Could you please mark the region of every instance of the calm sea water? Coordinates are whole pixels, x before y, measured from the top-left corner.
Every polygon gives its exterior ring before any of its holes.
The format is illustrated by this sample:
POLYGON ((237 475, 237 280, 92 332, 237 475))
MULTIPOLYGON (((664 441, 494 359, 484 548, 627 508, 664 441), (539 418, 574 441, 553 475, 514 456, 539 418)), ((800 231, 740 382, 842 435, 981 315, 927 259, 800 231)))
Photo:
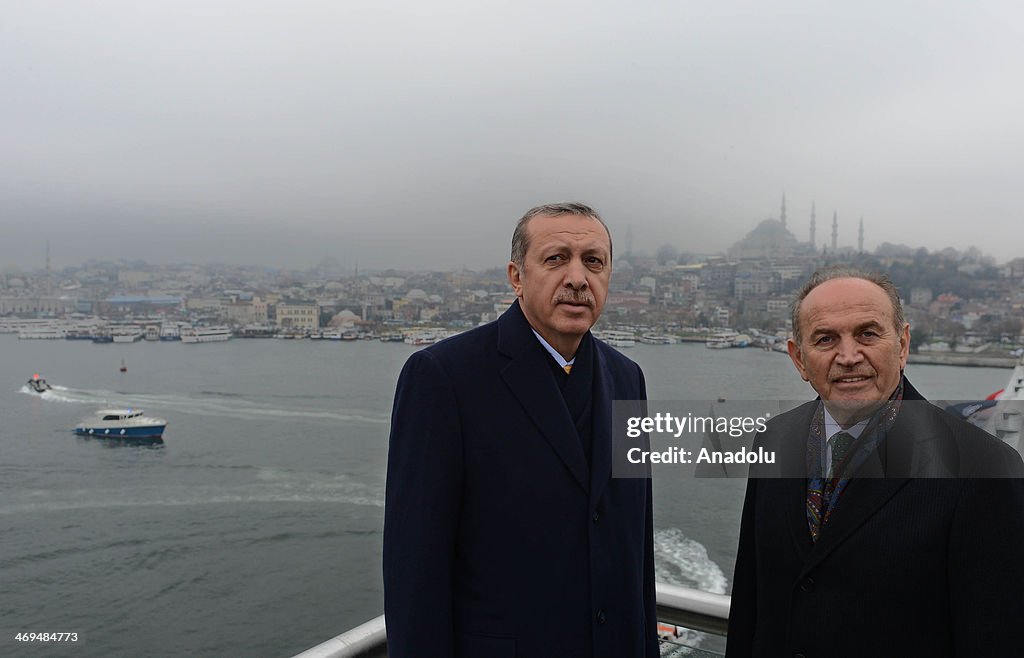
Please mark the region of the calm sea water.
MULTIPOLYGON (((382 612, 380 557, 386 449, 391 401, 398 372, 413 348, 400 344, 257 340, 201 345, 162 343, 108 345, 63 341, 20 341, 8 334, 0 339, 0 656, 290 656, 382 612), (72 436, 69 429, 94 410, 106 405, 139 407, 170 421, 163 446, 126 446, 72 436), (78 644, 26 646, 12 639, 16 632, 78 632, 78 644), (58 388, 42 397, 28 393, 23 381, 37 371, 58 388), (117 372, 123 358, 129 372, 117 372)), ((655 479, 658 579, 728 593, 744 482, 736 480, 684 480, 662 470, 655 479)), ((638 346, 625 352, 644 367, 651 399, 802 399, 812 397, 784 355, 756 350, 710 350, 694 345, 638 346)), ((1004 386, 1009 370, 911 366, 907 373, 925 395, 936 398, 980 397, 1004 386)))

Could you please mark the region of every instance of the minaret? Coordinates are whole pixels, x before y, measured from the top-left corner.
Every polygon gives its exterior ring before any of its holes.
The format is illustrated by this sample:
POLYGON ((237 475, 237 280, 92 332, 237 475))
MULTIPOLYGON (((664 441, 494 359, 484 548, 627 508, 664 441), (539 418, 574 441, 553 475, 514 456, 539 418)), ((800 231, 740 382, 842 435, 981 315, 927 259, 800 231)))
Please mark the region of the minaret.
POLYGON ((810 227, 810 243, 812 250, 816 249, 815 235, 816 231, 815 205, 812 200, 812 205, 810 227))
POLYGON ((837 213, 838 212, 834 211, 832 227, 832 251, 834 254, 837 250, 838 226, 837 213))
POLYGON ((783 229, 787 229, 786 206, 786 200, 784 192, 782 196, 780 219, 783 229))
POLYGON ((863 217, 861 215, 859 225, 858 250, 859 253, 863 253, 864 225, 863 221, 863 217))
POLYGON ((50 255, 50 250, 49 241, 46 239, 46 276, 47 296, 52 298, 52 275, 50 255))

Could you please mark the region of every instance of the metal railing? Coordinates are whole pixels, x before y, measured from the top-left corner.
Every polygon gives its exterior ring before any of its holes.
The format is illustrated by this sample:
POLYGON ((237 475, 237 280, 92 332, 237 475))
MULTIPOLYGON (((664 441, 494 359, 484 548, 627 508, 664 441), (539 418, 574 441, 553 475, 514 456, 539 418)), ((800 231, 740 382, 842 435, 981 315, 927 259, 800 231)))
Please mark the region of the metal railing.
MULTIPOLYGON (((731 598, 727 595, 715 594, 689 588, 657 583, 657 612, 659 621, 725 637, 727 631, 729 610, 731 598)), ((293 658, 387 658, 385 621, 382 615, 301 653, 293 658)))

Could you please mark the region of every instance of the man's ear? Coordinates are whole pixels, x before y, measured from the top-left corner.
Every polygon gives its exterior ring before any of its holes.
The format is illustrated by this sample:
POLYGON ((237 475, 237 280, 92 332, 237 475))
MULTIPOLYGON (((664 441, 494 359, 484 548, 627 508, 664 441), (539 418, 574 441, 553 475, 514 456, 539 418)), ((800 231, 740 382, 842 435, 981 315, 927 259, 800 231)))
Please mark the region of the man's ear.
POLYGON ((901 372, 906 366, 909 353, 910 339, 910 324, 906 323, 899 337, 900 343, 900 366, 901 372))
POLYGON ((799 372, 802 378, 806 382, 810 380, 803 362, 802 354, 799 347, 792 338, 787 341, 787 351, 794 365, 799 372))
POLYGON ((522 298, 521 266, 513 261, 509 261, 507 268, 507 278, 515 293, 517 298, 522 298))

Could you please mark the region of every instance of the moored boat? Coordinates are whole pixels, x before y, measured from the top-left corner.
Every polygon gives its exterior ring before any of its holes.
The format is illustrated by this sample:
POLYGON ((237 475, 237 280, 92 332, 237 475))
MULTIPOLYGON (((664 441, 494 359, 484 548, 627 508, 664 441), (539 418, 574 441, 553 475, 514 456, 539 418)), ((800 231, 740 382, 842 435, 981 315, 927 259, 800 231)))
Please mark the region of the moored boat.
POLYGON ((54 325, 49 325, 47 326, 40 326, 26 327, 18 332, 18 339, 39 340, 63 340, 66 336, 65 328, 54 325))
POLYGON ((709 335, 705 342, 705 346, 710 349, 724 349, 736 347, 736 339, 740 336, 737 332, 730 330, 722 330, 709 335))
POLYGON ((437 341, 437 336, 434 332, 426 331, 419 332, 409 335, 404 338, 404 342, 407 344, 419 346, 432 344, 437 341))
POLYGON ((159 340, 165 342, 176 341, 180 340, 179 330, 179 326, 173 323, 165 322, 160 326, 159 340))
POLYGON ((230 340, 232 336, 231 329, 225 326, 218 326, 214 327, 199 327, 183 328, 180 332, 180 341, 187 344, 196 343, 218 342, 230 340))
POLYGON ((629 331, 609 330, 602 333, 599 337, 611 346, 618 348, 625 348, 634 347, 636 343, 635 334, 629 331))
POLYGON ((136 325, 124 325, 122 326, 116 326, 111 328, 112 342, 117 343, 133 343, 143 340, 144 336, 144 330, 140 327, 136 325))

